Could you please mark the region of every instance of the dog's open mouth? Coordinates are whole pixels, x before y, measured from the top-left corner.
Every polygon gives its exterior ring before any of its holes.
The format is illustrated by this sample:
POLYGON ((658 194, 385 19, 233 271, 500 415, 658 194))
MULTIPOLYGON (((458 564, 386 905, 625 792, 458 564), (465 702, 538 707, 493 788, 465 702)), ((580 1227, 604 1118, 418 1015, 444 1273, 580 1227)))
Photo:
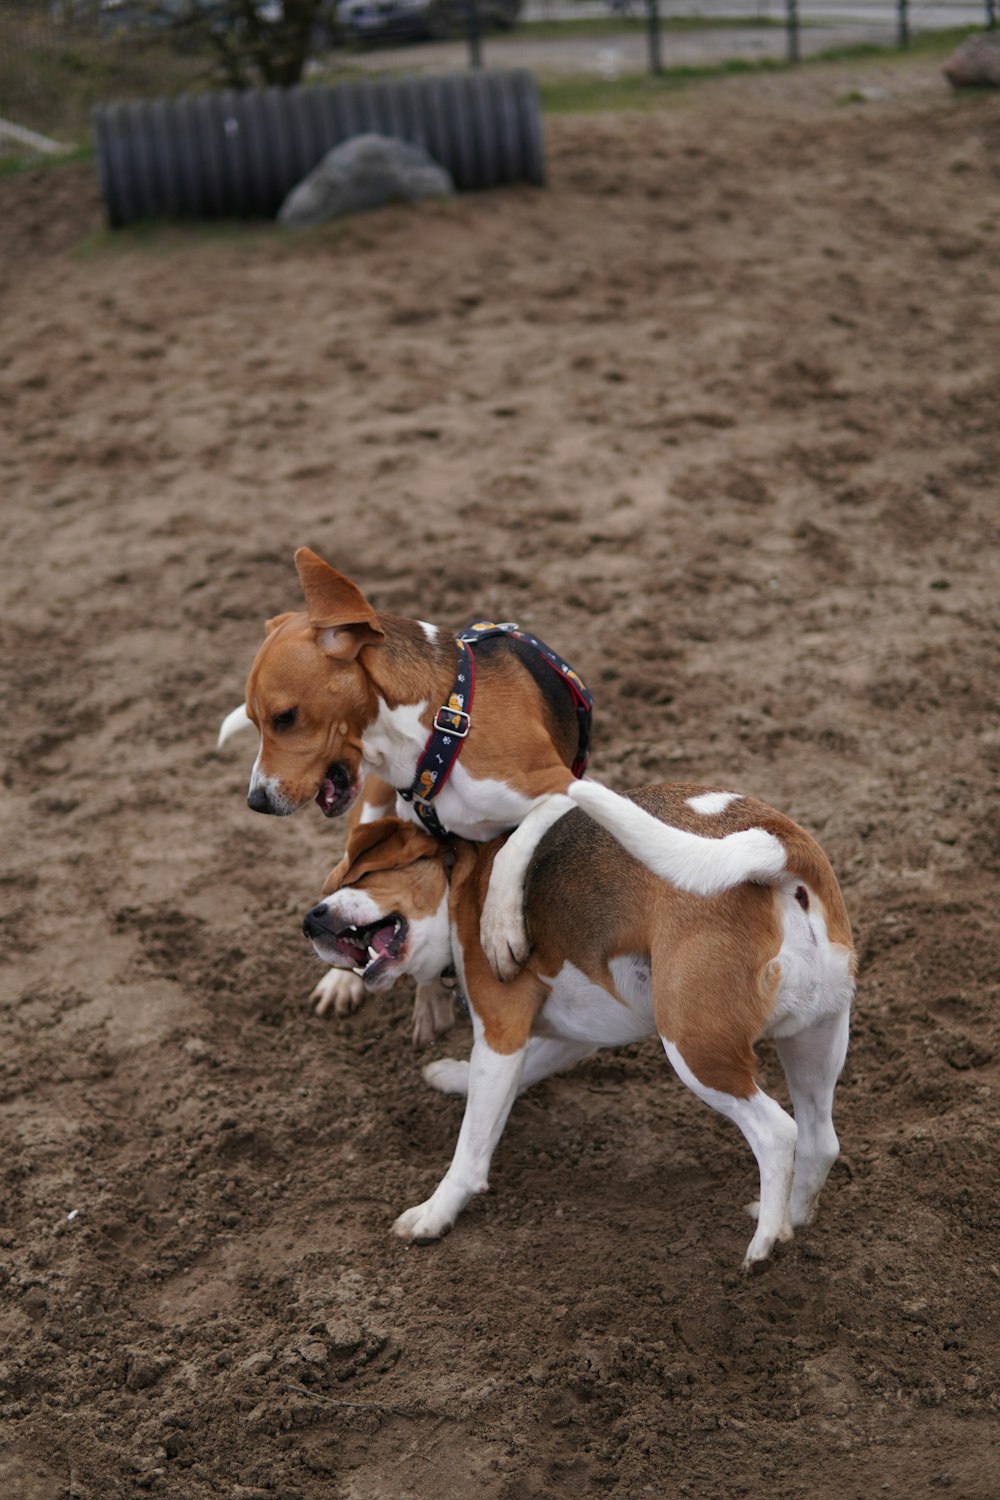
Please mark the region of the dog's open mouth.
POLYGON ((318 924, 310 925, 310 918, 306 919, 306 935, 312 938, 317 951, 324 960, 342 967, 349 967, 368 984, 402 957, 408 932, 407 920, 397 912, 368 925, 348 925, 336 931, 321 931, 318 924))
POLYGON ((333 817, 341 815, 352 805, 360 790, 360 784, 352 781, 346 766, 340 762, 335 762, 329 766, 315 799, 326 816, 333 817))

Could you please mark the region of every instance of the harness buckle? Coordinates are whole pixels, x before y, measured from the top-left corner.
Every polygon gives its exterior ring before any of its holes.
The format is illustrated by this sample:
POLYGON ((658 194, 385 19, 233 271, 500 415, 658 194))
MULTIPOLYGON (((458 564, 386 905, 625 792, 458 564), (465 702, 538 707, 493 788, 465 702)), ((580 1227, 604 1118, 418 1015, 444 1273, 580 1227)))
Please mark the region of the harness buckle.
POLYGON ((456 738, 463 739, 467 736, 471 728, 471 715, 467 712, 447 706, 443 706, 436 711, 432 724, 433 729, 444 734, 452 735, 456 738), (456 727, 456 721, 465 720, 464 727, 456 727), (443 715, 449 722, 440 722, 443 715))

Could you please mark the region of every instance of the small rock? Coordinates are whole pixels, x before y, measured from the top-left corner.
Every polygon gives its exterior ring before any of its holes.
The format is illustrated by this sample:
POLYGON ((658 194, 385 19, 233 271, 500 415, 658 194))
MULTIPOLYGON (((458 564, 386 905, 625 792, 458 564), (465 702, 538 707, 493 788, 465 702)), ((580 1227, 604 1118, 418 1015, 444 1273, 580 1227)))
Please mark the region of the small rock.
POLYGON ((994 32, 968 37, 943 64, 942 71, 953 87, 987 87, 1000 88, 1000 36, 994 32))
POLYGON ((321 1365, 327 1363, 328 1352, 325 1344, 317 1340, 304 1343, 298 1347, 298 1353, 303 1360, 310 1364, 321 1365))
POLYGON ((391 137, 368 134, 351 137, 329 152, 312 172, 289 193, 278 214, 279 221, 287 227, 306 227, 388 203, 452 196, 455 188, 449 173, 419 146, 391 137))
POLYGON ((330 1339, 330 1349, 336 1355, 344 1355, 352 1353, 365 1342, 365 1333, 363 1328, 346 1318, 336 1318, 327 1322, 326 1329, 330 1339))
POLYGON ((138 1351, 130 1354, 127 1359, 125 1381, 127 1388, 134 1391, 145 1389, 154 1385, 171 1366, 173 1362, 167 1357, 151 1355, 138 1351))

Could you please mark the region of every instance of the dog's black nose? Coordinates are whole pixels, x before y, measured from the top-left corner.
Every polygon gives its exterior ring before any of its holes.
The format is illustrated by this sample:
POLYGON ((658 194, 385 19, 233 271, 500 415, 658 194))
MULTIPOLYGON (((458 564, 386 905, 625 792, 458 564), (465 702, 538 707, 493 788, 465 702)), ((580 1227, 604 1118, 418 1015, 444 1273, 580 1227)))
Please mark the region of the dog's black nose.
POLYGON ((303 921, 303 932, 308 938, 328 931, 323 921, 328 909, 326 903, 321 903, 307 913, 303 921))
POLYGON ((270 814, 273 810, 266 789, 259 786, 251 790, 247 798, 247 804, 250 809, 259 813, 270 814))

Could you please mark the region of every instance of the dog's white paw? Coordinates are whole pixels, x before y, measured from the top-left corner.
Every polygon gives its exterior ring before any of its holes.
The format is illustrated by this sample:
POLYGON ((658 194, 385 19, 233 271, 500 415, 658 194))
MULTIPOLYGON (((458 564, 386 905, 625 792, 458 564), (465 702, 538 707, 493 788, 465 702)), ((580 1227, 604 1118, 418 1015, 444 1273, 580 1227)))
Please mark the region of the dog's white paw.
POLYGON ((316 985, 310 997, 317 1015, 323 1016, 332 1008, 337 1016, 341 1017, 350 1014, 360 1006, 365 996, 365 989, 362 979, 349 970, 331 968, 316 985))
POLYGON ((491 887, 481 914, 480 936, 485 955, 494 974, 499 980, 510 980, 518 974, 528 956, 530 947, 524 919, 521 892, 519 887, 514 899, 491 887))
POLYGON ((468 1091, 469 1062, 456 1059, 445 1058, 428 1063, 422 1070, 423 1077, 430 1086, 445 1094, 466 1095, 468 1091))
POLYGON ((744 1211, 752 1220, 757 1221, 759 1218, 760 1205, 759 1200, 755 1200, 744 1205, 744 1211))
POLYGON ((430 1243, 442 1237, 450 1231, 454 1224, 456 1216, 444 1213, 436 1206, 433 1198, 406 1211, 397 1218, 393 1226, 393 1232, 402 1239, 415 1244, 430 1243))

